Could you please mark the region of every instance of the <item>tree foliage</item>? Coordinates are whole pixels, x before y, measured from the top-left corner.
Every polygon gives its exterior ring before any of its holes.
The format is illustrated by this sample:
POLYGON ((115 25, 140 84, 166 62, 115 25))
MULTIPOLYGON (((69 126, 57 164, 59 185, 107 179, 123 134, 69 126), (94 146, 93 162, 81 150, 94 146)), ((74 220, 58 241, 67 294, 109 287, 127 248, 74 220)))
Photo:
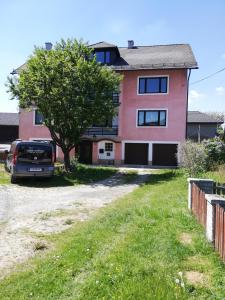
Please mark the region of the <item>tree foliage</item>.
POLYGON ((36 47, 32 55, 28 60, 26 64, 26 68, 22 70, 18 77, 14 77, 8 78, 8 90, 11 94, 12 98, 18 98, 20 108, 27 108, 36 107, 44 116, 44 123, 48 128, 51 134, 52 138, 63 151, 66 169, 70 168, 69 152, 78 145, 81 137, 88 127, 92 127, 92 124, 104 121, 108 117, 112 117, 115 113, 115 104, 112 98, 113 92, 119 92, 119 85, 121 80, 121 76, 113 71, 112 69, 97 62, 93 54, 93 50, 81 41, 73 40, 62 40, 57 43, 51 51, 36 47))

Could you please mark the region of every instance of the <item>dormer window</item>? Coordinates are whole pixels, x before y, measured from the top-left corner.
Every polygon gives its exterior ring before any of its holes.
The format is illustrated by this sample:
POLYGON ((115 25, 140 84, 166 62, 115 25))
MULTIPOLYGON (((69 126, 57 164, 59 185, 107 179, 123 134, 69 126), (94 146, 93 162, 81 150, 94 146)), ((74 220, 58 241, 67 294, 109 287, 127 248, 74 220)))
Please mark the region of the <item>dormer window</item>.
POLYGON ((110 51, 98 51, 96 52, 95 53, 97 62, 104 64, 109 64, 110 62, 110 51))

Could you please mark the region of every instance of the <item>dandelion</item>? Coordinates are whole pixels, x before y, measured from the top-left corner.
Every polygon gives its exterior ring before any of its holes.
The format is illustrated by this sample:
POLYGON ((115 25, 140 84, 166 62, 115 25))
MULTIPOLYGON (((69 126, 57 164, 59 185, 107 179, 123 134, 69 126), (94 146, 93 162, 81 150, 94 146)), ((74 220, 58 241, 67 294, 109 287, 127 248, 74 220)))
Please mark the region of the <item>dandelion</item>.
POLYGON ((176 284, 180 284, 180 280, 177 278, 176 277, 175 282, 176 284))

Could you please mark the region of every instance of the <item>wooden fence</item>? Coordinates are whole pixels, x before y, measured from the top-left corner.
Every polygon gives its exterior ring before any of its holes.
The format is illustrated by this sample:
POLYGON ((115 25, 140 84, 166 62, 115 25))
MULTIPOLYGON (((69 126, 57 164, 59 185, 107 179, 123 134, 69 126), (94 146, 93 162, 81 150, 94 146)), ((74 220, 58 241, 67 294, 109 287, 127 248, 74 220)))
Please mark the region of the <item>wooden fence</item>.
POLYGON ((201 224, 205 227, 206 227, 207 209, 207 201, 205 198, 205 194, 194 182, 192 185, 192 211, 195 216, 199 222, 201 224))
POLYGON ((215 245, 214 245, 216 250, 218 251, 220 256, 223 260, 225 263, 225 212, 224 207, 220 206, 222 205, 217 204, 216 206, 215 219, 215 245))
MULTIPOLYGON (((213 219, 214 237, 213 243, 216 250, 219 254, 223 261, 225 262, 225 207, 220 204, 216 204, 214 207, 214 215, 215 217, 213 219)), ((205 195, 205 193, 194 183, 193 182, 191 187, 192 191, 192 211, 198 221, 206 228, 207 224, 206 225, 207 219, 207 201, 205 195)), ((220 190, 221 186, 217 186, 220 190)))

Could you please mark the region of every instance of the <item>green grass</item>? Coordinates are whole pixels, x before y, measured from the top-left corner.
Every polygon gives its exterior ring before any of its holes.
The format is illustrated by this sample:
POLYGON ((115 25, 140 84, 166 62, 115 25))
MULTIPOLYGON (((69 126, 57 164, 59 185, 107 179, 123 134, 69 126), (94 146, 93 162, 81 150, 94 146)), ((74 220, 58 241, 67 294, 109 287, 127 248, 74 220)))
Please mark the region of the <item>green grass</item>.
POLYGON ((202 227, 195 220, 187 210, 187 185, 186 178, 179 171, 170 171, 164 170, 157 174, 152 174, 148 183, 143 185, 132 193, 101 210, 95 219, 82 223, 76 223, 66 232, 49 237, 51 244, 55 246, 55 250, 46 253, 46 257, 35 258, 27 265, 0 283, 0 299, 83 299, 87 300, 100 299, 172 299, 225 299, 225 268, 212 248, 206 241, 202 227), (185 281, 185 289, 175 283, 179 271, 184 273, 188 271, 197 271, 203 273, 205 279, 204 284, 192 284, 185 281), (184 244, 180 237, 184 233, 190 235, 192 243, 184 244))
MULTIPOLYGON (((66 186, 70 186, 80 184, 85 184, 94 182, 105 179, 110 176, 114 175, 118 171, 112 167, 90 166, 84 165, 79 163, 76 168, 72 173, 68 174, 64 174, 60 171, 56 171, 54 177, 49 179, 41 178, 30 178, 20 179, 18 182, 19 185, 37 187, 49 187, 66 186)), ((4 169, 3 164, 0 164, 0 184, 10 184, 10 177, 8 173, 4 169)))
POLYGON ((9 174, 5 171, 4 164, 0 163, 0 184, 8 184, 10 182, 10 178, 9 174))

